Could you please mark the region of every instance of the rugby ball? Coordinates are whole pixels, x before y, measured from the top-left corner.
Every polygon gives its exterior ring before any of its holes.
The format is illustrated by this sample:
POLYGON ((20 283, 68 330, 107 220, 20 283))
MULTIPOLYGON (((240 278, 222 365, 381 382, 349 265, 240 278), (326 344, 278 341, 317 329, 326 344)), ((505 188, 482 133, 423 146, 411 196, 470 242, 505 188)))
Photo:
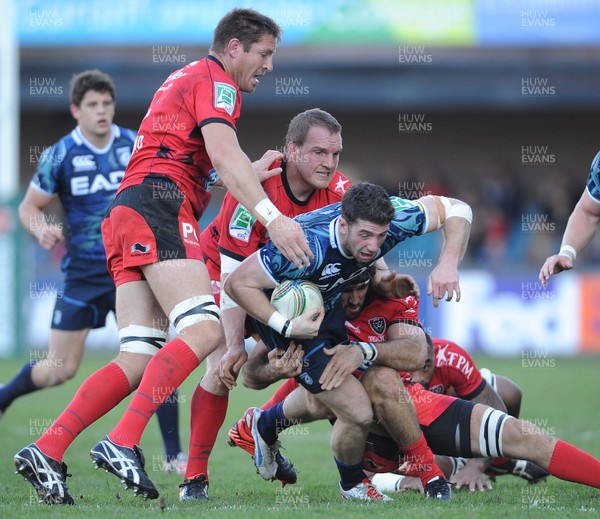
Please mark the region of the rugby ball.
POLYGON ((274 289, 271 298, 272 305, 283 315, 288 319, 293 319, 304 313, 308 309, 319 308, 323 306, 323 300, 321 292, 315 284, 309 281, 286 280, 274 289))

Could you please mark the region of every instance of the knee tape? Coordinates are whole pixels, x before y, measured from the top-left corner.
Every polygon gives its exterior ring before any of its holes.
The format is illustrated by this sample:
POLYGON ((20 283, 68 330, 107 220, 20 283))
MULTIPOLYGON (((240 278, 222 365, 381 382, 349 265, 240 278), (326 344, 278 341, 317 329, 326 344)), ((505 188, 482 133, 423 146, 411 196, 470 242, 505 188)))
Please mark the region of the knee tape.
POLYGON ((177 304, 170 313, 169 317, 178 334, 183 329, 189 326, 205 321, 213 321, 220 324, 220 309, 216 304, 212 295, 201 295, 192 297, 177 304))
POLYGON ((479 445, 481 453, 485 457, 490 457, 494 458, 503 456, 503 444, 502 437, 504 425, 508 415, 505 413, 496 409, 488 408, 483 415, 479 435, 479 445))
POLYGON ((153 355, 166 344, 167 332, 149 327, 138 325, 130 325, 119 330, 120 347, 120 351, 125 352, 153 355))

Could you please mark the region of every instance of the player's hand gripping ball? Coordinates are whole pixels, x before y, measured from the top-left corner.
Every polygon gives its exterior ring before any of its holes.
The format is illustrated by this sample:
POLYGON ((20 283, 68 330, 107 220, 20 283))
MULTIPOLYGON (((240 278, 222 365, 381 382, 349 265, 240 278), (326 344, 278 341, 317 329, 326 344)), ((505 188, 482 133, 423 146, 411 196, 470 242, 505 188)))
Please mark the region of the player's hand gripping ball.
POLYGON ((271 298, 271 302, 276 309, 288 319, 294 319, 309 309, 317 309, 323 307, 323 300, 321 292, 315 284, 309 281, 286 280, 274 289, 271 298))

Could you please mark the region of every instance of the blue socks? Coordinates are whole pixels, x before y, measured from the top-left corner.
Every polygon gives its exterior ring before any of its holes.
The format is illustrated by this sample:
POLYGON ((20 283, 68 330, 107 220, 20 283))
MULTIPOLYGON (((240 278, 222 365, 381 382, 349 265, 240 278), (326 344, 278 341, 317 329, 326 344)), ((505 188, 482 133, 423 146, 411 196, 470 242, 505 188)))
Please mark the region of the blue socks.
POLYGON ((31 377, 31 372, 35 361, 31 361, 24 365, 20 371, 13 379, 0 389, 0 411, 5 411, 12 402, 17 398, 35 391, 41 389, 34 384, 31 377))
POLYGON ((362 463, 354 465, 346 465, 334 458, 340 475, 340 484, 343 490, 349 490, 361 483, 366 476, 363 469, 362 463))
POLYGON ((178 393, 176 389, 155 412, 158 420, 164 444, 166 455, 168 460, 174 459, 181 450, 179 434, 178 393))
POLYGON ((284 430, 293 425, 292 421, 286 418, 283 411, 283 402, 280 402, 267 410, 263 410, 259 421, 258 422, 258 431, 265 442, 269 445, 273 445, 276 441, 279 433, 284 430))

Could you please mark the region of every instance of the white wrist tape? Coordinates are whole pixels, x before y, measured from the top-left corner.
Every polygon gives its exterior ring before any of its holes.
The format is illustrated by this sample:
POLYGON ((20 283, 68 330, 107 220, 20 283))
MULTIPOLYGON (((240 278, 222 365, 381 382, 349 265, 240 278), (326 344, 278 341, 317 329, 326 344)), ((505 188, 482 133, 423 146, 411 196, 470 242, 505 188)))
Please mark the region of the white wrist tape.
POLYGON ((470 223, 472 223, 472 211, 469 205, 465 204, 453 204, 446 212, 446 219, 453 217, 460 217, 466 219, 470 223))
POLYGON ((271 222, 281 215, 281 212, 275 206, 268 198, 264 198, 255 206, 254 211, 265 220, 265 227, 268 227, 271 222))
POLYGON ((575 260, 577 256, 577 251, 571 246, 567 245, 563 245, 560 250, 559 255, 567 257, 572 261, 576 261, 575 260))
POLYGON ((276 311, 270 316, 267 325, 282 335, 289 338, 291 335, 291 328, 292 330, 291 320, 286 319, 280 312, 276 311))
POLYGON ((361 348, 363 356, 364 361, 372 363, 377 357, 378 351, 373 343, 365 342, 358 342, 358 346, 361 348))

